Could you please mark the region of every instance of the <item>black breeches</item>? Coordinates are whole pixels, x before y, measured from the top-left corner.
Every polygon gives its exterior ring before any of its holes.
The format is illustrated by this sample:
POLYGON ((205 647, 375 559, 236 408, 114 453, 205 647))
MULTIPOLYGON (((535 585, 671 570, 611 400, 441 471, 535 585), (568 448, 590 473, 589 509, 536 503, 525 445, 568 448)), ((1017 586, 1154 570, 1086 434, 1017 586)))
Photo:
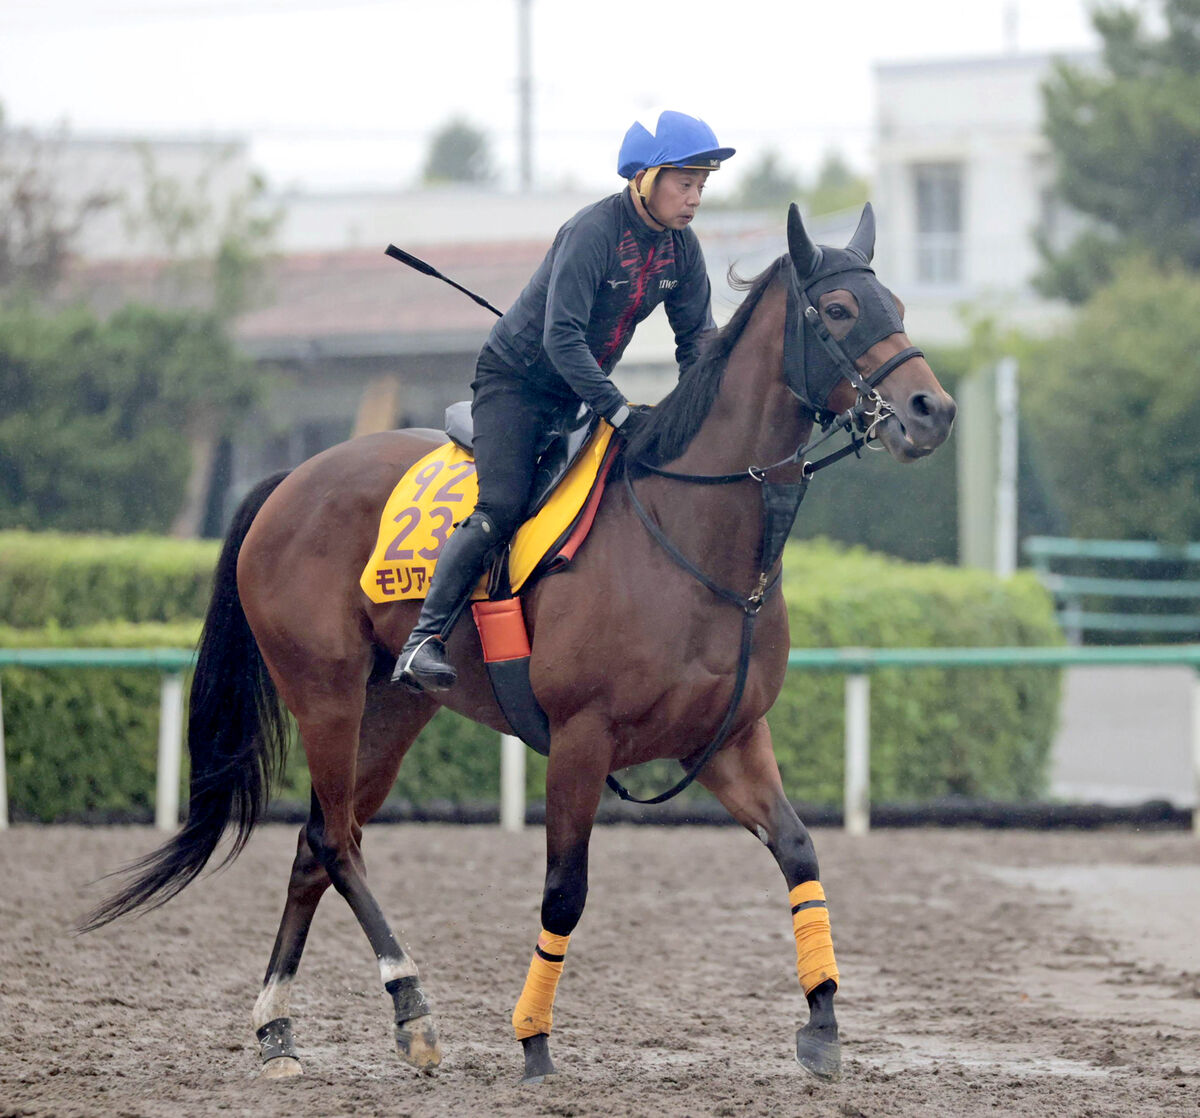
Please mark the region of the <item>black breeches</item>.
POLYGON ((503 540, 509 539, 521 523, 530 498, 537 456, 544 443, 546 433, 564 407, 579 403, 571 396, 556 398, 538 390, 506 367, 486 348, 481 355, 473 388, 472 414, 474 429, 474 451, 479 489, 478 510, 487 514, 503 540))

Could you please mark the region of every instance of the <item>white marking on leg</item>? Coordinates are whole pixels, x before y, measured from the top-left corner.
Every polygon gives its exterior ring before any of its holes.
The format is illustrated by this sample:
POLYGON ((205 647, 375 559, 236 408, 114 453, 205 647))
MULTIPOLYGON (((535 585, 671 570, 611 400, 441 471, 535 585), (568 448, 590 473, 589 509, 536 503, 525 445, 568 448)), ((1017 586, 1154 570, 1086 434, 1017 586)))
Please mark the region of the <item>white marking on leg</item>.
POLYGON ((289 1009, 291 976, 285 976, 281 978, 272 977, 265 984, 256 1001, 252 1016, 253 1027, 258 1030, 271 1021, 281 1017, 289 1017, 289 1009))
POLYGON ((379 964, 381 979, 384 985, 391 981, 401 978, 417 975, 418 971, 415 963, 410 956, 405 955, 398 958, 392 957, 383 957, 379 959, 379 964))
POLYGON ((757 824, 755 831, 757 837, 765 846, 769 846, 770 841, 769 834, 763 826, 757 824))

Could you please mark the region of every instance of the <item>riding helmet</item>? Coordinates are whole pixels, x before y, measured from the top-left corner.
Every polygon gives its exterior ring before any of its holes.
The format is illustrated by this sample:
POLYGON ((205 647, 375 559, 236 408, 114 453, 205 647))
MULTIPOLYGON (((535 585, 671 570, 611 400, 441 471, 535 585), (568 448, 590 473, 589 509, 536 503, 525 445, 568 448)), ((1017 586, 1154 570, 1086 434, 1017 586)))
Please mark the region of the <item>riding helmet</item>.
POLYGON ((736 153, 733 147, 721 147, 712 129, 702 120, 682 113, 668 110, 660 114, 654 135, 639 122, 634 122, 625 135, 618 155, 618 172, 623 178, 632 179, 638 172, 661 166, 707 170, 716 170, 722 161, 736 153))

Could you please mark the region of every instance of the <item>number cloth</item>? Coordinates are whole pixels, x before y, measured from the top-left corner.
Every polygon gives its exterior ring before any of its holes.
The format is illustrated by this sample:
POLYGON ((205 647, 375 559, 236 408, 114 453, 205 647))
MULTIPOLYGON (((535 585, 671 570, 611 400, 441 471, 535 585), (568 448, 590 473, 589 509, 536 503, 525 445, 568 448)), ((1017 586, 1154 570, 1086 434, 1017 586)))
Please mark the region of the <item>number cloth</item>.
MULTIPOLYGON (((474 510, 478 497, 478 485, 472 456, 454 443, 447 443, 417 461, 398 483, 384 507, 376 546, 360 578, 361 589, 373 603, 424 599, 441 548, 455 527, 474 510)), ((602 422, 575 463, 536 516, 522 525, 512 540, 509 571, 513 593, 518 591, 553 545, 560 539, 581 511, 596 481, 614 430, 602 422)), ((475 600, 486 598, 486 576, 481 579, 472 595, 475 600)))

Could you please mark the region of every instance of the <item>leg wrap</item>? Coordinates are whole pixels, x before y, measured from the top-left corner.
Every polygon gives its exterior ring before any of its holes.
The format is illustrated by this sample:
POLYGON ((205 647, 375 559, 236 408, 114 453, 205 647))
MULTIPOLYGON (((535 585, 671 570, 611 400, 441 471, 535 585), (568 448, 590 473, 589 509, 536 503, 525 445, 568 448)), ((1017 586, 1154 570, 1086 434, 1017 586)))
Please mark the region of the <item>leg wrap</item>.
POLYGON ((552 1026, 552 1010, 558 982, 562 974, 569 936, 558 936, 543 930, 538 938, 523 990, 513 1014, 512 1022, 517 1040, 522 1040, 541 1034, 550 1034, 552 1026))
POLYGON ((789 898, 792 908, 799 980, 806 995, 826 980, 832 979, 836 984, 839 978, 832 942, 829 915, 822 886, 817 880, 800 884, 790 891, 789 898))

